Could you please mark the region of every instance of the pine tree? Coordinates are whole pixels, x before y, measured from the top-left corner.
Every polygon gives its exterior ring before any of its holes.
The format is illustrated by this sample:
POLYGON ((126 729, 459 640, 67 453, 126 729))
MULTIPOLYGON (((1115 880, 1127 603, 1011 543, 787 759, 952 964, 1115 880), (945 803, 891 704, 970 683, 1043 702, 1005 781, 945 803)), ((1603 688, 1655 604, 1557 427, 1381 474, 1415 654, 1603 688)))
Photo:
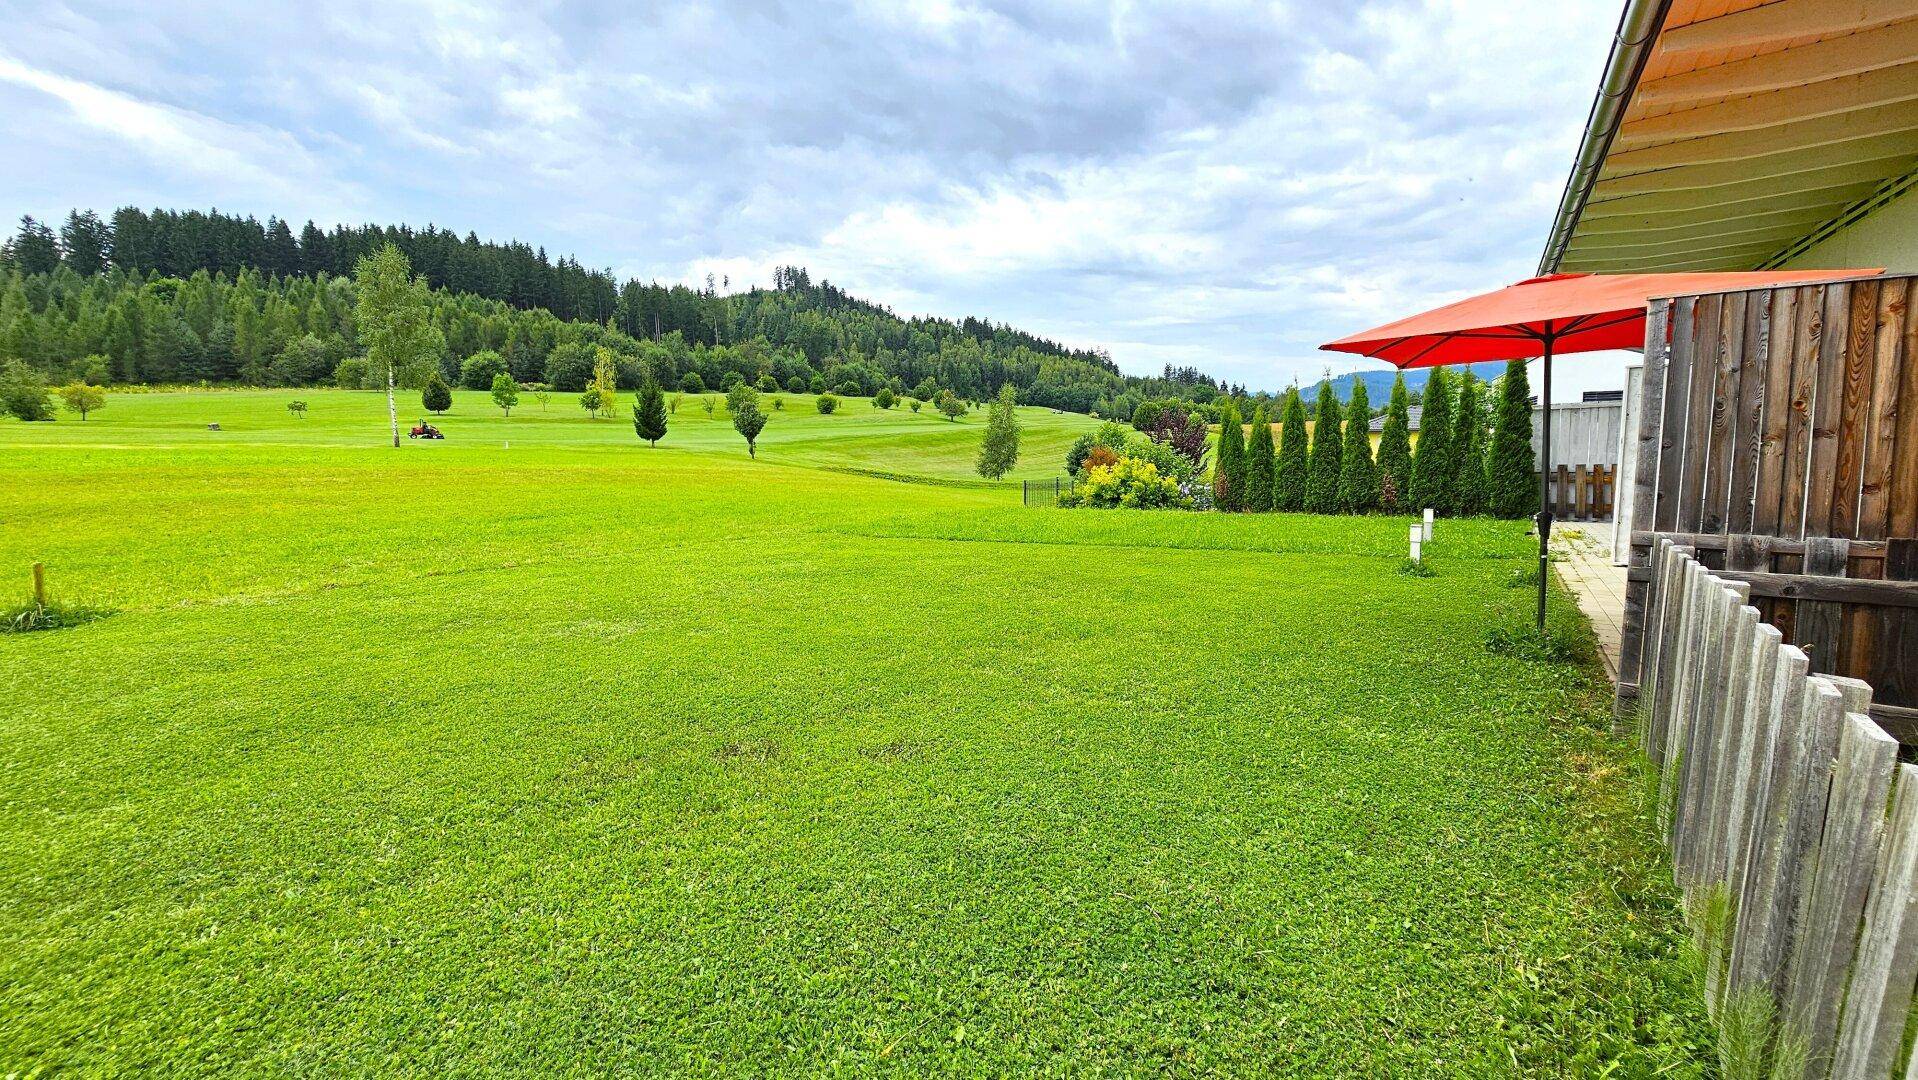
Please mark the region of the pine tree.
POLYGON ((1264 405, 1255 408, 1247 451, 1247 474, 1244 509, 1253 512, 1265 512, 1273 509, 1273 489, 1275 474, 1275 457, 1270 418, 1264 405))
POLYGON ((1351 400, 1346 410, 1346 419, 1341 457, 1341 468, 1338 490, 1338 507, 1346 513, 1368 513, 1377 508, 1379 492, 1378 472, 1372 453, 1369 427, 1370 415, 1369 398, 1363 380, 1355 380, 1351 400))
POLYGON ((1409 440, 1409 408, 1408 393, 1401 373, 1396 379, 1391 394, 1382 431, 1377 461, 1380 478, 1381 508, 1389 512, 1396 512, 1405 503, 1412 470, 1412 461, 1409 440))
POLYGON ((1244 506, 1245 464, 1242 423, 1235 406, 1228 401, 1222 408, 1214 472, 1214 505, 1223 511, 1238 511, 1244 506))
POLYGON ((1500 382, 1490 446, 1487 456, 1487 511, 1495 516, 1514 519, 1526 517, 1537 510, 1539 494, 1536 458, 1532 444, 1532 410, 1525 361, 1509 361, 1500 382))
POLYGON ((1014 386, 1009 382, 1002 386, 989 411, 987 425, 976 464, 976 469, 982 477, 998 480, 1013 468, 1018 459, 1020 439, 1016 411, 1016 392, 1014 386))
POLYGON ((1278 511, 1299 511, 1304 507, 1306 480, 1308 468, 1308 438, 1306 414, 1298 391, 1295 386, 1289 390, 1283 407, 1280 442, 1275 464, 1273 507, 1278 511))
POLYGON ((450 390, 436 370, 428 375, 425 385, 422 390, 422 405, 426 410, 439 414, 450 408, 452 401, 450 390))
POLYGON ((1455 465, 1451 449, 1453 426, 1449 380, 1443 368, 1435 368, 1424 390, 1419 435, 1413 458, 1412 475, 1406 498, 1406 509, 1416 513, 1429 508, 1440 514, 1450 513, 1446 499, 1450 492, 1455 465))
POLYGON ((1482 514, 1485 508, 1485 455, 1484 420, 1479 380, 1468 370, 1464 372, 1459 394, 1453 450, 1458 460, 1449 497, 1450 511, 1454 516, 1470 516, 1482 514))
POLYGON ((1305 489, 1305 510, 1315 513, 1336 513, 1339 507, 1339 482, 1343 455, 1341 409, 1331 384, 1328 379, 1320 384, 1305 489))
POLYGON ((667 434, 668 420, 663 391, 659 383, 649 376, 641 388, 638 401, 633 410, 635 432, 638 437, 656 448, 657 441, 667 434))

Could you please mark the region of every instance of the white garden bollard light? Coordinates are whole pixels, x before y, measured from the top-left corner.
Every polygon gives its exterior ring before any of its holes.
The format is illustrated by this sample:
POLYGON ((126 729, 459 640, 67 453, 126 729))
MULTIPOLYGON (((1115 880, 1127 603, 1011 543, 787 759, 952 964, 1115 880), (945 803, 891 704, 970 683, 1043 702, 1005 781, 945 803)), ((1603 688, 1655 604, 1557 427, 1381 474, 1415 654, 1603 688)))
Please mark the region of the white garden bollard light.
POLYGON ((1410 560, 1415 564, 1421 563, 1423 530, 1419 524, 1415 523, 1409 528, 1410 554, 1410 560))
POLYGON ((1429 542, 1432 537, 1434 518, 1434 510, 1431 508, 1425 508, 1423 512, 1422 535, 1424 541, 1429 542))

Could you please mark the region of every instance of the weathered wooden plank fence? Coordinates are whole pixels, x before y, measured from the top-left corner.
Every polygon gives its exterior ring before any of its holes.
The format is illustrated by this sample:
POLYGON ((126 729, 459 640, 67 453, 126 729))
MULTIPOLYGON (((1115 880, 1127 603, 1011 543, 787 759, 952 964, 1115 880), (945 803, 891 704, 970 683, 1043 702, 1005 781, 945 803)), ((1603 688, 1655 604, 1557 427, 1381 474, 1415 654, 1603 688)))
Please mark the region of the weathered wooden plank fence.
POLYGON ((1651 552, 1660 537, 1687 545, 1712 572, 1746 584, 1759 615, 1808 656, 1812 671, 1864 679, 1876 688, 1875 717, 1908 744, 1918 737, 1918 455, 1918 278, 1891 276, 1653 301, 1648 313, 1631 491, 1620 496, 1629 506, 1631 554, 1619 677, 1619 714, 1628 714, 1646 674, 1645 601, 1652 585, 1651 552))
POLYGON ((1722 1019, 1733 1009, 1748 1022, 1734 1027, 1770 1053, 1780 1080, 1918 1076, 1918 1062, 1903 1040, 1918 974, 1918 768, 1898 762, 1898 742, 1868 715, 1873 690, 1861 680, 1814 673, 1806 653, 1761 619, 1750 582, 1709 569, 1689 546, 1661 537, 1651 545, 1639 714, 1640 747, 1659 770, 1659 821, 1705 953, 1708 1006, 1722 1019))
POLYGON ((1613 514, 1615 491, 1616 467, 1609 465, 1573 465, 1559 464, 1545 478, 1556 520, 1608 520, 1613 514))

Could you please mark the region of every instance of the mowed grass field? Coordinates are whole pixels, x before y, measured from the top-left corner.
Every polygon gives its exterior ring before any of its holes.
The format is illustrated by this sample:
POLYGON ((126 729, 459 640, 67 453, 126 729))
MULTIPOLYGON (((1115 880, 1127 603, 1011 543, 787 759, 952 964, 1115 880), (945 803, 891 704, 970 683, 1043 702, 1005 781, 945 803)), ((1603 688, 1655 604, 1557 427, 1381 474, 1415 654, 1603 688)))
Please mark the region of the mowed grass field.
MULTIPOLYGON (((629 420, 590 422, 570 402, 496 421, 462 394, 441 444, 383 447, 382 397, 313 392, 304 422, 266 394, 115 395, 93 421, 0 425, 0 574, 24 593, 28 563, 46 561, 56 596, 117 609, 89 625, 0 640, 0 1074, 333 1075, 871 1074, 1690 1075, 1708 1037, 1621 742, 1604 733, 1610 698, 1594 668, 1488 654, 1485 629, 1524 612, 1529 593, 1506 586, 1529 552, 1522 524, 1441 522, 1431 579, 1400 575, 1404 520, 1022 509, 1016 485, 903 484, 839 468, 963 479, 982 425, 933 417, 775 414, 755 462, 726 422, 682 407, 659 450, 634 444, 629 420)), ((1027 472, 1048 476, 1082 419, 1029 410, 1027 472)))

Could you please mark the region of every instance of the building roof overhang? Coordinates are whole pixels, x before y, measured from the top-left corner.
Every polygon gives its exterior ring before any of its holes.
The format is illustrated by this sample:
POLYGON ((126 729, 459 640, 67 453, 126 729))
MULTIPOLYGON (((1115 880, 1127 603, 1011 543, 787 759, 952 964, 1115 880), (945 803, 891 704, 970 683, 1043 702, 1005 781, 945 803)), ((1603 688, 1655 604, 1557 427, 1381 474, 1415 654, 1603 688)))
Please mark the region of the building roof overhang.
POLYGON ((1540 273, 1770 269, 1896 197, 1918 181, 1918 0, 1629 0, 1540 267, 1540 273))

